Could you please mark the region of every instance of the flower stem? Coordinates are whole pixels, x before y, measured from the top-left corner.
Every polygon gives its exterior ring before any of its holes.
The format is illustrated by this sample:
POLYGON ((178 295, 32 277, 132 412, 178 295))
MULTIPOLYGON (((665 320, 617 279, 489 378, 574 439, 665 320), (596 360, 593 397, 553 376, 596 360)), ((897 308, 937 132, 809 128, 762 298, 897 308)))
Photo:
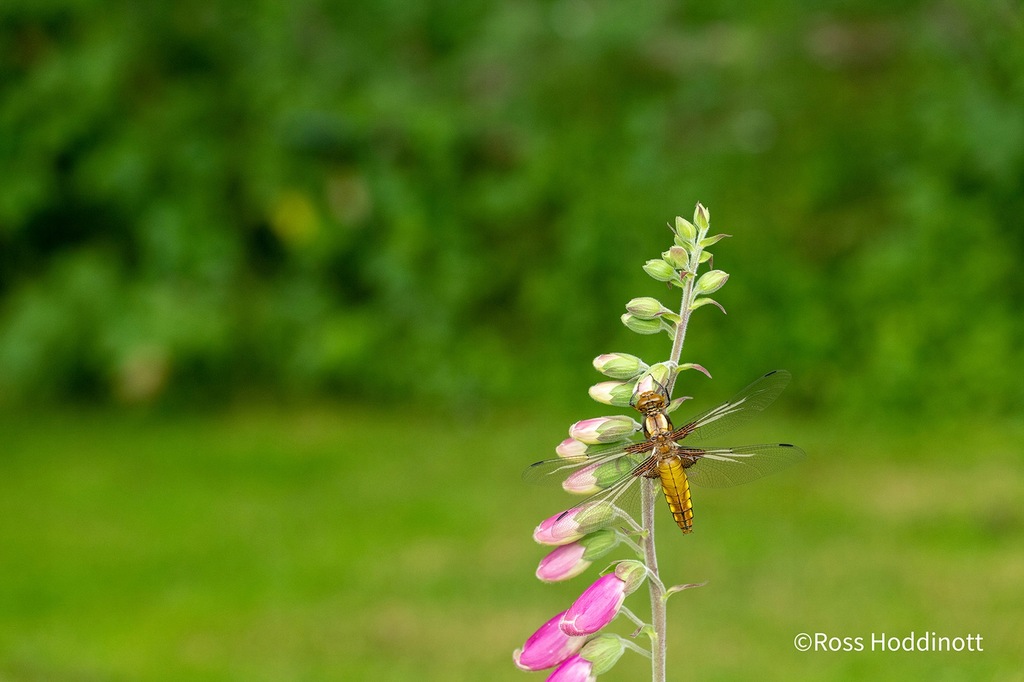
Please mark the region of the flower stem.
MULTIPOLYGON (((666 656, 667 646, 666 631, 667 627, 666 606, 660 580, 648 580, 651 603, 652 619, 651 623, 654 630, 654 640, 652 644, 652 682, 666 682, 666 656)), ((657 479, 646 479, 642 479, 642 512, 642 526, 646 532, 644 543, 645 562, 652 576, 658 579, 658 568, 655 541, 655 532, 654 513, 657 489, 657 479)))
MULTIPOLYGON (((675 331, 669 362, 678 364, 681 356, 693 304, 696 297, 695 283, 700 265, 700 260, 703 249, 699 247, 699 242, 705 238, 707 230, 703 229, 699 233, 695 241, 698 245, 690 256, 689 265, 683 285, 683 291, 681 305, 679 314, 680 320, 675 331)), ((671 396, 677 373, 673 373, 669 381, 668 389, 671 396)))
MULTIPOLYGON (((666 682, 667 636, 667 621, 665 591, 658 572, 655 538, 654 510, 657 493, 657 479, 646 479, 642 490, 642 526, 646 533, 644 545, 646 564, 653 578, 648 581, 651 601, 652 623, 655 638, 652 644, 652 682, 666 682)), ((701 250, 698 246, 691 255, 689 271, 684 283, 678 324, 674 336, 669 362, 677 365, 681 356, 689 320, 696 295, 695 282, 700 264, 701 250)), ((668 390, 671 396, 677 374, 673 372, 670 376, 668 390)), ((697 245, 706 235, 706 228, 698 234, 697 245)))
MULTIPOLYGON (((695 274, 686 278, 683 289, 682 301, 680 311, 680 321, 677 326, 669 360, 670 363, 678 364, 681 355, 690 316, 692 312, 691 307, 694 297, 694 284, 695 274)), ((671 376, 668 388, 670 395, 673 388, 677 373, 674 372, 671 376)))

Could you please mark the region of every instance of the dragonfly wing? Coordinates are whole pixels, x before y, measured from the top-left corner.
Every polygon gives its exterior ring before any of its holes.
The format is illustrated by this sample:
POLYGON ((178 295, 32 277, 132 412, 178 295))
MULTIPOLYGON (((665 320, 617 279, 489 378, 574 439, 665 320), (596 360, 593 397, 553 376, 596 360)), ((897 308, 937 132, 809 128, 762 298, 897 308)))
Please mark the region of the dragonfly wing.
MULTIPOLYGON (((529 483, 545 483, 561 480, 574 472, 589 466, 609 463, 625 456, 649 451, 653 446, 650 442, 624 440, 613 443, 587 446, 585 453, 571 456, 553 458, 536 462, 527 467, 522 474, 522 478, 529 483)), ((642 460, 637 460, 630 463, 630 467, 642 460)))
POLYGON ((563 537, 588 533, 605 526, 608 518, 622 515, 636 517, 641 487, 638 483, 649 472, 656 468, 656 460, 653 456, 628 453, 628 457, 622 457, 612 462, 624 472, 594 493, 577 503, 557 517, 553 526, 555 536, 563 537), (626 463, 636 462, 627 468, 626 463))
POLYGON ((714 439, 744 424, 757 415, 771 404, 791 381, 791 374, 785 370, 774 370, 756 380, 728 401, 702 413, 685 425, 673 432, 673 440, 680 440, 689 436, 692 441, 714 439))
POLYGON ((782 470, 803 460, 806 455, 801 448, 787 444, 760 444, 730 448, 710 448, 706 449, 684 448, 681 454, 684 464, 688 459, 694 463, 686 467, 686 473, 691 482, 700 486, 721 488, 742 484, 782 470))

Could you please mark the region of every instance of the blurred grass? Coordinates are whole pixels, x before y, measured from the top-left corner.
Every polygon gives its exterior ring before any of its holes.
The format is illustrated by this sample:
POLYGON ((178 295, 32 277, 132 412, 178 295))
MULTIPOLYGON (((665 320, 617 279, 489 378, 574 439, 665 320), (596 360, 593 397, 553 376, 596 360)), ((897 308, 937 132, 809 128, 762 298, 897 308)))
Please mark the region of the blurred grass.
MULTIPOLYGON (((543 551, 528 538, 534 523, 566 504, 564 493, 522 485, 519 469, 548 452, 577 414, 406 412, 386 406, 321 405, 281 409, 250 405, 210 415, 129 414, 111 411, 0 414, 0 680, 529 680, 511 665, 511 650, 587 584, 586 576, 566 585, 541 585, 531 574, 543 551)), ((707 587, 682 593, 670 602, 670 679, 1020 679, 1024 637, 1022 424, 871 426, 828 419, 812 423, 773 415, 739 441, 793 440, 809 450, 808 463, 772 479, 729 490, 695 490, 696 532, 684 539, 661 517, 662 572, 670 582, 710 581, 707 587), (791 640, 801 631, 870 638, 872 632, 903 636, 911 631, 984 635, 984 653, 796 653, 791 640)), ((603 680, 644 679, 644 662, 629 656, 603 680)))

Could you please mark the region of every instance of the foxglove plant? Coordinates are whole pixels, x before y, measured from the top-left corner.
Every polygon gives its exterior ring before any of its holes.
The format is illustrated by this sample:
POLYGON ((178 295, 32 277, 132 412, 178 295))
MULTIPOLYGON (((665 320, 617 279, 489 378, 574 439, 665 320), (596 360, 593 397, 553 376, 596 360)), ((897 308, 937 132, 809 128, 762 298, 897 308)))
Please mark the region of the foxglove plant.
MULTIPOLYGON (((540 580, 550 582, 571 579, 620 545, 634 552, 635 558, 611 563, 612 570, 596 579, 569 607, 549 620, 514 653, 515 664, 526 671, 554 668, 548 681, 590 681, 611 669, 627 647, 652 659, 652 682, 664 682, 666 653, 666 602, 671 594, 696 585, 680 585, 666 588, 659 575, 653 526, 658 473, 635 471, 647 455, 622 455, 624 448, 636 442, 629 439, 644 426, 629 416, 615 415, 578 421, 570 427, 569 437, 556 448, 557 459, 542 463, 545 473, 573 471, 561 484, 567 492, 585 495, 599 494, 631 472, 640 479, 639 485, 623 486, 623 490, 640 488, 640 522, 628 514, 628 493, 604 496, 543 520, 533 532, 536 542, 555 547, 542 560, 535 573, 540 580), (651 623, 645 623, 625 606, 625 599, 646 581, 651 605, 651 623), (647 634, 649 648, 602 630, 621 614, 637 625, 635 636, 647 634)), ((681 291, 681 306, 676 313, 651 296, 630 299, 621 320, 626 327, 640 334, 667 333, 673 344, 667 361, 650 365, 632 354, 608 353, 594 359, 594 367, 608 379, 591 387, 590 396, 599 403, 621 407, 634 406, 646 415, 640 402, 657 389, 664 391, 666 415, 687 398, 668 401, 678 372, 692 369, 711 376, 700 364, 679 362, 691 313, 709 304, 726 311, 710 296, 727 282, 728 273, 710 268, 712 255, 706 249, 729 235, 708 236, 710 215, 705 207, 697 203, 692 223, 678 216, 670 227, 674 244, 657 259, 650 260, 642 267, 651 277, 681 291)))

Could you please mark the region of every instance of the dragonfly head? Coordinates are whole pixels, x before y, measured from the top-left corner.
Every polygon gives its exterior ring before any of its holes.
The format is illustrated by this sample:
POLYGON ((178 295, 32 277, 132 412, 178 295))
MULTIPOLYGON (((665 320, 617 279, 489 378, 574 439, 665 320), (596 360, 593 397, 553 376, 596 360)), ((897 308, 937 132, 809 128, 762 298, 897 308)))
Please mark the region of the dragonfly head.
POLYGON ((655 376, 653 370, 640 378, 637 382, 631 402, 632 406, 646 416, 662 411, 668 407, 670 400, 668 390, 655 376))
POLYGON ((668 399, 664 392, 656 390, 642 392, 636 397, 634 403, 634 407, 639 411, 646 416, 662 411, 668 406, 668 399))

